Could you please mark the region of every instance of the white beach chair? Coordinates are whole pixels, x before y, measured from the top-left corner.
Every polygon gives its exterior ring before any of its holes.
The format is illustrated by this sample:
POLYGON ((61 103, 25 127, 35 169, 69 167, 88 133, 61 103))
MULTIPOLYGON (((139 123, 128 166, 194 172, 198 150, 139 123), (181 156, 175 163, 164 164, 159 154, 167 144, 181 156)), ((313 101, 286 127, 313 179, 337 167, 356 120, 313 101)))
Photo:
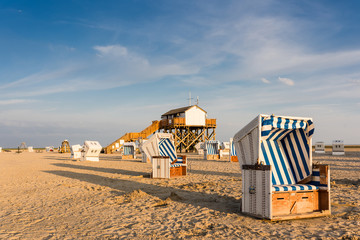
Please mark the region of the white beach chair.
POLYGON ((75 144, 77 145, 72 145, 71 148, 71 154, 70 158, 71 158, 75 160, 81 159, 81 152, 83 149, 83 147, 79 144, 75 144))
POLYGON ((98 141, 86 141, 85 140, 83 149, 81 152, 81 160, 84 161, 99 161, 99 156, 102 149, 102 147, 98 141))
POLYGON ((332 143, 332 155, 345 155, 344 145, 344 141, 342 140, 334 140, 332 143))
POLYGON ((220 158, 224 158, 225 157, 229 158, 230 154, 230 142, 222 142, 221 145, 221 147, 219 151, 220 158))
POLYGON ((207 141, 205 142, 204 157, 205 160, 219 160, 220 158, 219 150, 220 144, 220 142, 215 140, 210 140, 212 141, 207 141))
POLYGON ((315 153, 324 154, 325 152, 325 143, 323 142, 316 142, 315 145, 315 153))
POLYGON ((142 158, 142 162, 145 163, 149 163, 151 162, 149 157, 146 154, 143 149, 143 147, 144 143, 148 141, 147 139, 139 139, 139 147, 141 154, 142 158))
POLYGON ((204 155, 204 153, 205 143, 203 142, 198 142, 195 146, 196 152, 197 150, 198 155, 204 155))
POLYGON ((169 133, 155 133, 149 140, 143 144, 142 148, 146 155, 151 159, 152 165, 152 178, 169 178, 179 176, 185 176, 187 164, 186 163, 186 156, 177 156, 177 155, 174 143, 173 135, 169 133))
POLYGON ((136 144, 133 142, 125 142, 123 145, 123 150, 122 159, 136 159, 136 144))
POLYGON ((311 118, 288 117, 269 115, 259 115, 234 136, 234 141, 237 155, 242 171, 242 212, 253 216, 275 220, 281 220, 325 216, 331 214, 330 201, 330 170, 328 165, 313 165, 312 160, 312 135, 314 131, 313 123, 311 118))

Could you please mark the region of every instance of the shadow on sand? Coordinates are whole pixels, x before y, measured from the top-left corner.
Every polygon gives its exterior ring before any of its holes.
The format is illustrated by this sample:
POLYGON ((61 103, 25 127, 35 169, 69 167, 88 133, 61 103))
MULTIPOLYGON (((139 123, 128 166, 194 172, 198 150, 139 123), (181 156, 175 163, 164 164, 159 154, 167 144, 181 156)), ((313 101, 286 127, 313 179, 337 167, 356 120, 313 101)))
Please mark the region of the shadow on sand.
POLYGON ((111 188, 115 190, 120 191, 127 193, 136 190, 140 190, 150 195, 157 197, 161 199, 165 199, 171 195, 171 193, 175 193, 181 198, 172 200, 174 201, 181 202, 190 204, 196 207, 204 207, 215 210, 227 213, 239 213, 239 208, 241 200, 238 200, 232 197, 228 197, 215 194, 211 194, 198 192, 188 191, 171 187, 165 187, 144 183, 122 179, 116 179, 90 174, 82 173, 78 173, 70 171, 44 171, 44 172, 55 175, 78 180, 111 188))
POLYGON ((134 176, 150 176, 150 173, 148 172, 141 172, 126 170, 121 169, 107 168, 95 167, 89 166, 77 165, 62 163, 55 163, 51 165, 60 167, 64 167, 69 168, 84 170, 88 170, 101 172, 108 173, 120 174, 134 176))

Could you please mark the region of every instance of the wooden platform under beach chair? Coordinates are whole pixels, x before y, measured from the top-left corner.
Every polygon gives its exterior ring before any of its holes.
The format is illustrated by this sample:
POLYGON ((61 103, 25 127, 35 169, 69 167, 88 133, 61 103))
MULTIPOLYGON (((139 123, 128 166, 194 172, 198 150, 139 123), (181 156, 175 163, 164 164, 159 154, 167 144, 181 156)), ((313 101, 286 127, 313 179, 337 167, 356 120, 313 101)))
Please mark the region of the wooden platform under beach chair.
POLYGON ((152 164, 152 178, 169 178, 181 176, 185 176, 187 173, 187 169, 186 156, 177 156, 177 155, 174 143, 173 135, 169 133, 155 133, 149 140, 143 144, 142 149, 145 153, 151 160, 152 164))
POLYGON ((237 154, 242 171, 242 212, 256 217, 274 220, 280 220, 295 219, 326 216, 331 214, 330 199, 330 169, 328 165, 312 164, 312 137, 314 130, 312 119, 308 118, 289 117, 269 115, 259 115, 234 136, 234 142, 237 154))

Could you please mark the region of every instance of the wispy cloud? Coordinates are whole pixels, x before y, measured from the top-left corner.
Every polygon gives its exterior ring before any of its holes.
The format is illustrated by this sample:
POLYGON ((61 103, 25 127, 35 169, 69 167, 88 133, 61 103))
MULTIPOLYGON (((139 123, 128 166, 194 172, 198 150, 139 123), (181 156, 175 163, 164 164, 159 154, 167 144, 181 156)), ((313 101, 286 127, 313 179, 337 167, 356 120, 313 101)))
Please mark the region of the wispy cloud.
POLYGON ((22 104, 28 103, 35 102, 35 100, 27 99, 8 99, 6 100, 0 100, 0 105, 7 105, 22 104))
POLYGON ((270 84, 271 83, 268 79, 264 78, 261 78, 261 80, 263 83, 270 84))
POLYGON ((278 80, 282 83, 289 86, 293 86, 295 84, 293 80, 289 78, 286 78, 278 77, 278 80))

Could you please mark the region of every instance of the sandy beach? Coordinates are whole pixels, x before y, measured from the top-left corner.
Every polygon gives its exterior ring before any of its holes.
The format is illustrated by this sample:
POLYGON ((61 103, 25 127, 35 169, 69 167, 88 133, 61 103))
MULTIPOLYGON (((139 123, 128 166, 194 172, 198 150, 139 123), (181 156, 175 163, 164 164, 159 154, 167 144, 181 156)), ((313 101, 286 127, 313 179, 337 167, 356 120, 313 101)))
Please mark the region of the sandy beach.
POLYGON ((360 150, 347 152, 345 156, 332 156, 329 151, 325 155, 313 154, 313 161, 331 165, 331 195, 332 217, 276 222, 256 219, 241 214, 239 209, 241 200, 241 171, 238 163, 231 163, 224 159, 219 161, 206 161, 195 155, 188 155, 188 176, 168 180, 150 179, 151 164, 141 163, 141 159, 129 160, 121 160, 120 154, 100 155, 100 162, 89 162, 71 161, 70 154, 48 153, 24 153, 4 152, 0 153, 0 185, 1 189, 0 206, 0 239, 7 239, 360 239, 360 150))

